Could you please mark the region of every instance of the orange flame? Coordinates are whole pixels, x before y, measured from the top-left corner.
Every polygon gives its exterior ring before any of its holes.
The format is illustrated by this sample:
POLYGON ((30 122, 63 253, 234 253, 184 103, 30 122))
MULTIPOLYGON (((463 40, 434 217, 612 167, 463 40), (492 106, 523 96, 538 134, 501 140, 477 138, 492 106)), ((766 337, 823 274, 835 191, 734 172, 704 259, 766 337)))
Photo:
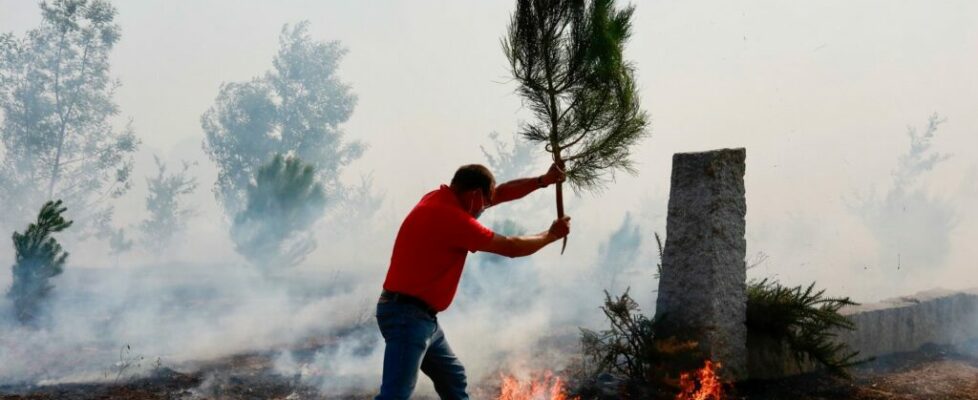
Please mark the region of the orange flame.
POLYGON ((510 375, 501 375, 502 382, 501 392, 496 400, 575 400, 579 398, 568 398, 564 391, 564 383, 560 377, 554 376, 550 371, 546 371, 542 377, 535 378, 531 378, 527 381, 522 381, 517 377, 510 375))
MULTIPOLYGON (((714 365, 710 360, 706 360, 703 368, 693 372, 685 372, 681 373, 679 383, 681 391, 675 398, 677 400, 723 400, 723 395, 722 384, 715 372, 713 366, 714 365)), ((716 363, 717 368, 721 367, 720 363, 716 363)))

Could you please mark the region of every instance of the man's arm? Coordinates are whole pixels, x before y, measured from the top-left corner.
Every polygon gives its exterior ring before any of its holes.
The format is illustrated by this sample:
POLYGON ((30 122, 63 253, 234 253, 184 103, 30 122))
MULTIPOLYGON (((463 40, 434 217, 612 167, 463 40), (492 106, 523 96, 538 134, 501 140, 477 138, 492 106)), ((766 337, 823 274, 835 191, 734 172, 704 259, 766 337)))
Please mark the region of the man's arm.
POLYGON ((491 205, 494 205, 519 199, 536 190, 557 182, 561 182, 565 180, 564 172, 552 164, 547 173, 537 177, 516 179, 504 183, 497 186, 491 205))
POLYGON ((534 235, 510 236, 495 234, 491 240, 483 246, 476 250, 488 252, 513 258, 531 255, 548 244, 559 240, 568 234, 570 229, 570 217, 566 216, 561 219, 555 220, 549 230, 534 235))
POLYGON ((502 203, 519 199, 536 190, 542 187, 540 180, 541 177, 525 178, 512 180, 497 186, 495 194, 492 200, 492 205, 496 205, 502 203))

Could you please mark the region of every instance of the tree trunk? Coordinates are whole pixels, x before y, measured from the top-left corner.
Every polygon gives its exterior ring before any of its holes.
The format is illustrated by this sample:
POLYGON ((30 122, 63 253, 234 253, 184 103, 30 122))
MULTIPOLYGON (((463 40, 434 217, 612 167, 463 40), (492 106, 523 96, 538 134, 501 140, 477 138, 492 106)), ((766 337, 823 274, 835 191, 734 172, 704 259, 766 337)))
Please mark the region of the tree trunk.
MULTIPOLYGON (((558 219, 563 218, 565 214, 564 213, 562 182, 556 182, 556 201, 557 215, 558 219)), ((558 168, 560 168, 563 172, 564 168, 564 163, 561 158, 559 150, 554 152, 554 161, 558 168)), ((562 243, 561 254, 563 254, 566 248, 567 240, 567 236, 564 236, 562 243)))

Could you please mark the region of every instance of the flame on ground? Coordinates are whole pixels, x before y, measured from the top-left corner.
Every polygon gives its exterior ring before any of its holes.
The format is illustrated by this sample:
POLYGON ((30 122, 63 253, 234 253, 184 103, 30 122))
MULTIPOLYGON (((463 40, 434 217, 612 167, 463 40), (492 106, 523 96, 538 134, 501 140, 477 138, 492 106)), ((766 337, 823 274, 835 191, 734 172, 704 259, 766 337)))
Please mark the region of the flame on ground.
POLYGON ((501 378, 502 383, 499 395, 496 400, 575 400, 579 398, 570 398, 565 394, 564 381, 559 377, 548 371, 540 375, 540 374, 525 381, 511 375, 502 375, 501 378))
MULTIPOLYGON (((681 373, 679 383, 681 389, 680 393, 676 396, 675 400, 722 400, 724 397, 722 388, 722 384, 714 369, 714 363, 707 359, 703 368, 692 372, 685 372, 681 373)), ((720 363, 716 363, 716 368, 721 368, 720 363)))

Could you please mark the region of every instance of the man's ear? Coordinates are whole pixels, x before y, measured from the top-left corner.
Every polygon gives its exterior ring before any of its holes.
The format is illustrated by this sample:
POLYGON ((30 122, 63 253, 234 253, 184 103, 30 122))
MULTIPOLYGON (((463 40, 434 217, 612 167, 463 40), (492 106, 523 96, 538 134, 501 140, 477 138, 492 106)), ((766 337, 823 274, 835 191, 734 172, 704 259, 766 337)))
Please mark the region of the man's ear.
POLYGON ((474 189, 469 191, 468 191, 463 194, 463 201, 465 202, 464 207, 471 207, 474 202, 476 197, 480 197, 482 192, 478 189, 474 189))

